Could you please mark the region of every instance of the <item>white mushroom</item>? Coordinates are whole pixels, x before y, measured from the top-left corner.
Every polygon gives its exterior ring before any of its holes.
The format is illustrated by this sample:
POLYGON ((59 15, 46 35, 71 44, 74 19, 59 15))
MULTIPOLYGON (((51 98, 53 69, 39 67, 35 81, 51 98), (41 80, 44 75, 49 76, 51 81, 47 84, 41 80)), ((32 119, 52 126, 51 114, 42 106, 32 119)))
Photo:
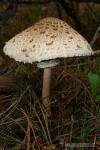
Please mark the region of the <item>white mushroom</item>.
POLYGON ((51 17, 47 17, 49 18, 42 19, 34 25, 30 27, 22 32, 18 34, 10 40, 8 41, 4 47, 4 53, 10 57, 15 59, 17 61, 27 63, 39 62, 38 66, 41 68, 44 68, 43 90, 42 93, 43 103, 46 108, 48 107, 49 109, 47 113, 50 114, 50 110, 49 97, 48 99, 50 88, 50 82, 51 68, 57 65, 59 63, 53 60, 59 58, 64 58, 78 56, 86 56, 93 55, 94 53, 91 48, 87 41, 76 31, 65 22, 59 19, 51 17))

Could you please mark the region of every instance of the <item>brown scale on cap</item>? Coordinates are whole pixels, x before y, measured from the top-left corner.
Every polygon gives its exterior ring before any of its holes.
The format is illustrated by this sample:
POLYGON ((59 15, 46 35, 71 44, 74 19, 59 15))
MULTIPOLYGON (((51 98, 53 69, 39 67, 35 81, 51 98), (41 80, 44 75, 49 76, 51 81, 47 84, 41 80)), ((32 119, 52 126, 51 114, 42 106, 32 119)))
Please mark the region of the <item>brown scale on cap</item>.
POLYGON ((32 38, 29 42, 31 42, 29 43, 33 42, 33 40, 32 38))
POLYGON ((67 44, 65 43, 63 44, 67 46, 67 44))
POLYGON ((53 41, 50 42, 45 44, 47 45, 48 45, 48 46, 53 44, 53 41))
POLYGON ((13 39, 12 41, 14 44, 15 40, 15 39, 13 39))
POLYGON ((69 31, 65 31, 65 33, 69 34, 69 31))
POLYGON ((35 48, 35 45, 33 45, 33 48, 35 48))
POLYGON ((22 52, 26 52, 28 50, 26 49, 22 49, 22 52))
POLYGON ((52 35, 51 38, 56 38, 56 35, 52 35))
POLYGON ((57 31, 58 30, 55 26, 53 29, 53 30, 57 31))
POLYGON ((51 35, 47 34, 46 37, 49 37, 51 35))
POLYGON ((73 39, 73 37, 71 36, 68 38, 73 39))
POLYGON ((27 57, 29 57, 29 55, 27 54, 24 55, 27 57))
POLYGON ((81 48, 81 46, 79 45, 77 45, 77 48, 81 48))
POLYGON ((41 30, 40 33, 40 34, 44 34, 46 31, 41 30))
POLYGON ((37 28, 34 28, 34 31, 37 31, 37 28))
POLYGON ((49 29, 49 26, 46 26, 45 28, 46 30, 49 29))

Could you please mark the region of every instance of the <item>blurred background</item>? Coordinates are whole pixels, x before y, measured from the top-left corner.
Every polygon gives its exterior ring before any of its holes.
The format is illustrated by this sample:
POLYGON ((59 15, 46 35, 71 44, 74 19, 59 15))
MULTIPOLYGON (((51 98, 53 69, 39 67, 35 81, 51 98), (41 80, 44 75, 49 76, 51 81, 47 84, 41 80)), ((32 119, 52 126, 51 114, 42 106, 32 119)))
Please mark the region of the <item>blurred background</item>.
POLYGON ((96 50, 100 50, 100 0, 1 0, 0 3, 0 150, 53 150, 51 149, 60 150, 70 150, 73 148, 65 146, 70 143, 90 143, 91 146, 75 147, 73 149, 82 150, 89 150, 100 149, 100 55, 96 56, 80 58, 75 58, 61 59, 60 65, 53 69, 52 73, 51 92, 50 98, 52 115, 48 122, 46 121, 45 116, 44 107, 41 101, 42 80, 43 74, 43 70, 37 68, 35 64, 32 65, 20 63, 13 60, 4 55, 3 50, 4 45, 7 41, 18 33, 31 26, 37 21, 41 19, 49 16, 56 17, 65 21, 87 39, 87 40, 91 45, 94 51, 96 50), (55 147, 50 148, 49 145, 53 145, 55 147))

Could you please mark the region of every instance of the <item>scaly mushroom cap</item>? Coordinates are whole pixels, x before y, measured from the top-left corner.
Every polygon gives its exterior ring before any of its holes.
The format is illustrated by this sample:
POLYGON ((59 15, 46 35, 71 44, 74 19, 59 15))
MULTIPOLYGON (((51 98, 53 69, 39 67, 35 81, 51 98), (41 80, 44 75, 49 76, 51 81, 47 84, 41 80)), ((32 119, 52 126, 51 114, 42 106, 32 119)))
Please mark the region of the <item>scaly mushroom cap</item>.
POLYGON ((4 53, 17 61, 27 63, 38 62, 42 61, 47 60, 58 58, 68 57, 81 56, 86 56, 94 54, 90 46, 86 40, 77 32, 65 22, 59 19, 51 17, 49 17, 44 19, 43 19, 38 22, 34 25, 25 30, 18 34, 10 40, 8 41, 4 47, 4 53))

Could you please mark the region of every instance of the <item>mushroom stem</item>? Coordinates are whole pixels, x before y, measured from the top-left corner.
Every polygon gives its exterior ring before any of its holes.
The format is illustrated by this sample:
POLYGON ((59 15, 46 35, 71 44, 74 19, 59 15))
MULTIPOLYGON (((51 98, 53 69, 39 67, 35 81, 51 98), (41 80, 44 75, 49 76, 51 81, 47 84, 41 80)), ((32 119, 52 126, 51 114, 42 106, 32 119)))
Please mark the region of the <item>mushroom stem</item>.
POLYGON ((43 78, 43 83, 42 96, 43 103, 46 109, 46 116, 49 117, 51 116, 50 101, 50 97, 49 99, 50 93, 50 88, 51 74, 51 68, 46 68, 44 69, 43 78))
POLYGON ((53 67, 58 65, 59 63, 59 61, 57 60, 47 60, 49 61, 45 61, 37 63, 37 65, 39 68, 43 68, 44 70, 43 77, 43 81, 42 96, 42 103, 44 104, 46 111, 46 116, 47 118, 51 117, 51 113, 50 100, 50 96, 49 98, 50 94, 50 88, 51 74, 51 68, 53 68, 53 67))

